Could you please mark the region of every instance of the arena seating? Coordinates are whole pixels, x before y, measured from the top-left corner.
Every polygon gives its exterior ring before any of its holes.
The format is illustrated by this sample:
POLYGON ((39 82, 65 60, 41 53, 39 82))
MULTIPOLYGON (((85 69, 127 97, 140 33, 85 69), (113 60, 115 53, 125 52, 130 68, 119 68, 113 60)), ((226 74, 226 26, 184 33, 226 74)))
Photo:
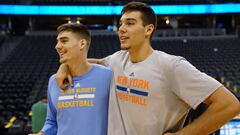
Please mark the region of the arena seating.
MULTIPOLYGON (((15 124, 22 123, 21 121, 25 121, 25 124, 29 119, 28 114, 31 108, 31 106, 35 101, 39 100, 38 96, 42 94, 38 93, 40 92, 44 95, 46 93, 48 78, 50 74, 53 74, 58 66, 58 59, 54 49, 54 45, 55 39, 52 37, 42 37, 40 36, 36 37, 25 37, 20 44, 0 65, 0 81, 0 108, 4 111, 0 111, 1 121, 1 126, 6 125, 10 118, 14 116, 18 119, 15 124)), ((22 130, 24 128, 19 128, 22 130)))

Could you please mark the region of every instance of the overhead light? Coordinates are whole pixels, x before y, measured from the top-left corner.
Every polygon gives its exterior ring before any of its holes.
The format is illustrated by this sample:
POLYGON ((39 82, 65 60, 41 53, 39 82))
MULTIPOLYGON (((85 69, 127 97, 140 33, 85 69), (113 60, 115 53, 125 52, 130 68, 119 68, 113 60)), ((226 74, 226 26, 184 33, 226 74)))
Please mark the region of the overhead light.
POLYGON ((78 20, 75 22, 78 24, 80 24, 80 21, 78 20))
POLYGON ((167 25, 168 23, 169 25, 170 21, 168 18, 165 22, 166 22, 167 25))
POLYGON ((68 23, 72 23, 70 19, 68 22, 68 23))

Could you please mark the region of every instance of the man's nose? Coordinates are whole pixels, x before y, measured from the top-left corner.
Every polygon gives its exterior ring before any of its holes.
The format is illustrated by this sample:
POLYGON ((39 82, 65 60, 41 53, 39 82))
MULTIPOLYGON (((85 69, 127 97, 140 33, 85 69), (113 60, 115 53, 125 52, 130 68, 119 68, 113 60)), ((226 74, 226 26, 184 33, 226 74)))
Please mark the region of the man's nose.
POLYGON ((124 25, 121 25, 119 28, 118 32, 121 33, 127 32, 126 31, 126 29, 124 25))
POLYGON ((57 51, 61 49, 62 46, 61 43, 58 42, 55 46, 55 48, 57 51))

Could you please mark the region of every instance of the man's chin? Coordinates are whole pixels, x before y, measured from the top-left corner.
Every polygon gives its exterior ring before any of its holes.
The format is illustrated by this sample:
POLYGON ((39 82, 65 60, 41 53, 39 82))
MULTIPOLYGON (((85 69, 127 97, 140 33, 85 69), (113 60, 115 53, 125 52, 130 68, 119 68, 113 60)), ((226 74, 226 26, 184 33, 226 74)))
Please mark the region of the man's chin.
POLYGON ((58 61, 62 64, 66 64, 67 61, 63 59, 61 59, 58 61))
POLYGON ((129 50, 131 48, 128 46, 121 45, 121 50, 129 50))

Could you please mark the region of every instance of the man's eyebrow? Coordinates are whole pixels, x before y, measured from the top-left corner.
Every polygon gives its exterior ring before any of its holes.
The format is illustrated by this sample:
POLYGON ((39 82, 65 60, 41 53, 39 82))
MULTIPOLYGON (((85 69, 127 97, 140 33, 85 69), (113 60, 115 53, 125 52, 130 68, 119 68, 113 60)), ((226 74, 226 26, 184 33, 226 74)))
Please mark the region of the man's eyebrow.
POLYGON ((58 40, 56 41, 61 40, 68 39, 68 37, 60 37, 55 39, 58 40))
MULTIPOLYGON (((125 21, 136 21, 136 19, 132 18, 126 18, 125 21)), ((118 21, 120 22, 124 21, 122 20, 118 21)))
POLYGON ((128 18, 125 20, 130 21, 136 21, 136 19, 132 18, 128 18))

